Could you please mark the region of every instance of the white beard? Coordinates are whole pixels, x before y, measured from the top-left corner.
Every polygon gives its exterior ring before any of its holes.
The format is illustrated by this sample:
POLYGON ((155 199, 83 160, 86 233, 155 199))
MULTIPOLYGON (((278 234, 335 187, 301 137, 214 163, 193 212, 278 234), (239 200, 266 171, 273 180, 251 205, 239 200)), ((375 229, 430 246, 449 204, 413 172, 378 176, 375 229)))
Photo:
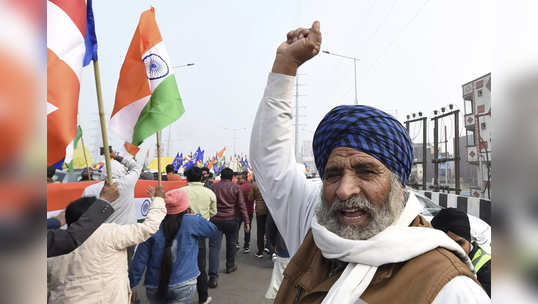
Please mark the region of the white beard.
POLYGON ((383 203, 379 211, 375 207, 372 203, 365 198, 364 195, 360 194, 343 201, 336 198, 330 208, 328 202, 322 190, 320 195, 321 201, 316 210, 316 214, 318 223, 330 231, 345 239, 356 240, 364 240, 368 239, 382 231, 396 221, 402 212, 404 207, 403 194, 404 190, 397 177, 393 176, 391 183, 391 190, 387 198, 383 203), (357 208, 365 212, 368 218, 368 222, 365 227, 342 224, 338 218, 338 211, 346 208, 357 208))

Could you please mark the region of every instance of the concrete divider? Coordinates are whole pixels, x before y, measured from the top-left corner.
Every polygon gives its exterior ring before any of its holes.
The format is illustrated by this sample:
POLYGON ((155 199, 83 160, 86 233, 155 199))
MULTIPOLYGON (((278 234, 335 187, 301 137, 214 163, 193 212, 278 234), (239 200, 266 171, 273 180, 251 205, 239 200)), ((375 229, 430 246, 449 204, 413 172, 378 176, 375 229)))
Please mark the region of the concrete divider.
POLYGON ((484 199, 466 196, 436 192, 427 191, 419 190, 415 190, 431 200, 440 206, 445 207, 451 207, 456 208, 474 216, 478 217, 486 222, 491 225, 491 201, 484 199))

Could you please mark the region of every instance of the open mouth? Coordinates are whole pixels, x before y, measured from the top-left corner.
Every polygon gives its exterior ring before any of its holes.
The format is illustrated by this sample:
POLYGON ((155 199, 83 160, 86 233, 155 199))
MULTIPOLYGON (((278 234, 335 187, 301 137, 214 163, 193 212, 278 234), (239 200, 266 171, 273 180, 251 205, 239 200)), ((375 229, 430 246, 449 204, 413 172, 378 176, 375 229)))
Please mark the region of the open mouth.
POLYGON ((342 209, 337 212, 338 218, 341 223, 345 225, 361 225, 366 224, 368 219, 368 215, 367 211, 362 209, 356 208, 344 208, 346 209, 342 209))

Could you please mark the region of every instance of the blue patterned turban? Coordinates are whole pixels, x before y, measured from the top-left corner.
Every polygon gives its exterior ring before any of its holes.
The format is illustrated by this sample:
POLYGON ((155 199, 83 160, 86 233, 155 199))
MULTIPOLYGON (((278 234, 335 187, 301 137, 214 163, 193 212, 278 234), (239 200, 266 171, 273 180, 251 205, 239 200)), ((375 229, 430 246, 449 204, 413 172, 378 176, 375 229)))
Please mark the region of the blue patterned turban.
POLYGON ((326 164, 332 150, 337 147, 348 147, 364 152, 376 158, 401 179, 404 186, 410 173, 413 162, 412 144, 407 131, 396 118, 378 109, 363 105, 343 105, 334 108, 325 116, 316 129, 313 141, 313 149, 316 166, 321 177, 323 177, 326 164))

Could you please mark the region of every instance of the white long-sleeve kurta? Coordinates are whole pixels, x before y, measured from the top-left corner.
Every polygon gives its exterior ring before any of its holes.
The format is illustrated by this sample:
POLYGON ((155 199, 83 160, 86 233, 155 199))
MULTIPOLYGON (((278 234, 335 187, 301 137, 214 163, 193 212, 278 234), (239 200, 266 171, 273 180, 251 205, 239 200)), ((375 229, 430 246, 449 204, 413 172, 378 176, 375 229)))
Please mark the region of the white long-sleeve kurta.
MULTIPOLYGON (((296 253, 311 226, 311 220, 315 213, 315 207, 320 201, 321 183, 315 183, 307 180, 301 167, 297 165, 292 144, 292 99, 294 95, 295 77, 281 74, 271 73, 268 78, 268 82, 253 125, 250 146, 250 154, 252 167, 261 193, 285 241, 291 257, 296 253)), ((433 303, 437 304, 446 303, 491 303, 490 299, 481 287, 468 277, 464 276, 458 276, 445 285, 438 294, 433 303)))
MULTIPOLYGON (((129 157, 124 157, 121 163, 123 165, 127 168, 126 174, 118 178, 114 176, 113 182, 118 184, 118 188, 120 195, 116 201, 112 202, 115 210, 113 214, 104 223, 114 223, 123 225, 128 224, 133 224, 137 222, 136 213, 136 209, 134 203, 134 190, 142 169, 143 164, 137 162, 133 159, 129 157)), ((104 185, 104 181, 103 181, 87 187, 84 191, 82 195, 84 197, 94 196, 98 197, 104 185)))

